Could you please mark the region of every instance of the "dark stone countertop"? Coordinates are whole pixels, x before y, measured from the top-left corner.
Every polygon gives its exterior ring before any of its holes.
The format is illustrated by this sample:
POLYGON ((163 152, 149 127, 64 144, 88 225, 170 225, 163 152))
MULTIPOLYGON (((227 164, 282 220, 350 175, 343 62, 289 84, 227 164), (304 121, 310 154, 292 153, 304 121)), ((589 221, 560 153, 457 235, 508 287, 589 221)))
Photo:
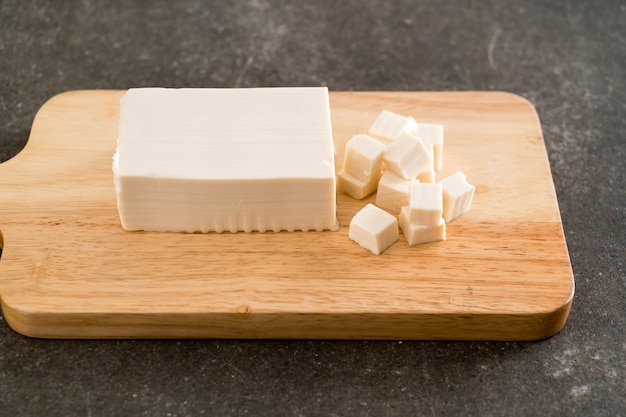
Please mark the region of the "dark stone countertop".
POLYGON ((494 1, 301 1, 109 1, 82 0, 60 2, 0 0, 0 161, 12 157, 25 145, 35 112, 47 99, 60 92, 77 89, 122 89, 147 85, 202 87, 327 85, 331 90, 504 90, 523 95, 536 106, 541 119, 576 284, 576 295, 567 325, 558 335, 540 342, 482 342, 206 340, 41 340, 24 337, 10 330, 0 315, 0 416, 132 416, 263 415, 292 416, 339 415, 609 416, 626 415, 626 266, 626 118, 625 113, 626 5, 621 1, 506 2, 494 1))

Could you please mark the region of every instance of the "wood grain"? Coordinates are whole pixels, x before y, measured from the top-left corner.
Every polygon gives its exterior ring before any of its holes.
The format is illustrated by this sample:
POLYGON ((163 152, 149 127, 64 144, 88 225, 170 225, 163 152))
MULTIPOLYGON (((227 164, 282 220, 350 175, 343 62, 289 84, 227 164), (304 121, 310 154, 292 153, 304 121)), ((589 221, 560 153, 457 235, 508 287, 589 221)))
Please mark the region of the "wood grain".
POLYGON ((409 247, 403 238, 380 256, 375 256, 347 238, 347 226, 352 216, 374 197, 360 201, 338 194, 338 217, 342 228, 337 232, 187 234, 127 232, 119 226, 111 166, 115 144, 121 91, 71 91, 51 98, 36 115, 28 144, 18 156, 0 165, 0 224, 5 242, 0 265, 0 294, 5 321, 14 329, 27 336, 53 338, 286 338, 385 339, 528 340, 550 337, 565 325, 574 292, 574 283, 539 120, 533 106, 521 97, 501 92, 331 92, 331 110, 338 167, 342 164, 345 143, 353 134, 364 133, 382 108, 445 126, 444 168, 438 179, 461 169, 477 187, 471 211, 448 225, 448 241, 409 247))

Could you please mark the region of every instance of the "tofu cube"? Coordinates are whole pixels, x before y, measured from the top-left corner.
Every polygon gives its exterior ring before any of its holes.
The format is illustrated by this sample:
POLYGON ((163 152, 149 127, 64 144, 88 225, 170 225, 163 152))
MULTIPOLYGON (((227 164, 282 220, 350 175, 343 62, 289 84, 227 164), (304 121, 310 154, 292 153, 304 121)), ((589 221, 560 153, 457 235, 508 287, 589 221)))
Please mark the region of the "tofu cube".
POLYGON ((413 224, 418 224, 432 226, 438 226, 443 215, 442 184, 418 183, 409 185, 409 199, 408 212, 409 222, 413 224))
POLYGON ((388 248, 399 239, 398 221, 396 217, 379 208, 372 204, 368 204, 356 214, 351 221, 349 227, 349 237, 364 248, 369 250, 376 255, 380 254, 388 248))
POLYGON ((383 157, 383 161, 386 169, 405 179, 413 179, 432 162, 432 156, 426 147, 418 137, 408 132, 402 132, 393 143, 389 145, 383 157))
POLYGON ((461 171, 458 171, 438 183, 442 186, 443 200, 443 217, 446 222, 450 222, 457 218, 469 210, 472 202, 475 190, 475 186, 468 183, 466 177, 461 171))
POLYGON ((377 190, 376 201, 377 206, 395 213, 400 213, 401 207, 409 204, 409 185, 413 183, 418 183, 419 181, 415 179, 407 180, 397 175, 390 171, 385 171, 379 181, 377 190))
POLYGON ((353 176, 362 181, 367 182, 372 180, 379 181, 382 171, 382 158, 386 148, 382 143, 365 134, 354 135, 347 143, 345 150, 345 156, 343 164, 343 171, 353 176))
POLYGON ((342 170, 337 174, 337 189, 355 199, 359 200, 364 198, 376 191, 378 183, 377 177, 374 177, 367 181, 361 180, 342 170))
POLYGON ((372 137, 382 141, 383 143, 388 144, 394 142, 401 133, 415 131, 416 127, 416 122, 414 119, 396 114, 387 110, 383 110, 371 126, 369 130, 369 135, 372 137))
POLYGON ((429 152, 431 156, 431 160, 427 166, 416 176, 418 180, 423 183, 435 183, 436 172, 434 168, 434 163, 432 157, 434 153, 433 145, 427 144, 425 145, 429 152))
POLYGON ((406 240, 409 246, 420 244, 446 240, 446 223, 443 218, 440 218, 437 225, 431 225, 415 224, 410 222, 409 206, 404 206, 401 210, 399 218, 399 225, 406 240))
POLYGON ((443 166, 443 156, 444 134, 444 129, 443 125, 436 124, 416 123, 415 134, 422 140, 425 145, 432 145, 434 150, 433 154, 434 166, 434 170, 440 171, 443 166))

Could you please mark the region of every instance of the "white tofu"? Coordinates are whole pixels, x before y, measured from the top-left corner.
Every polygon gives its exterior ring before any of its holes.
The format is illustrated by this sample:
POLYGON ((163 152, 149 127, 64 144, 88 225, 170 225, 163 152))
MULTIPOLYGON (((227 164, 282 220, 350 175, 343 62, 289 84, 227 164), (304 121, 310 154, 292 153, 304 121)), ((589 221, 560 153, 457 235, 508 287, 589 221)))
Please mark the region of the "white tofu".
POLYGON ((398 176, 390 171, 385 171, 380 179, 378 183, 376 199, 376 205, 381 208, 388 210, 395 213, 400 213, 401 207, 409 204, 409 185, 412 183, 418 183, 419 181, 415 179, 407 180, 398 176))
POLYGON ((382 158, 386 148, 382 143, 371 137, 365 134, 359 134, 352 137, 346 144, 343 166, 343 171, 364 182, 378 181, 382 173, 382 158))
POLYGON ((446 223, 442 217, 440 219, 437 225, 429 225, 415 224, 410 222, 409 207, 404 205, 401 210, 399 218, 399 226, 409 246, 420 244, 446 240, 446 223))
POLYGON ((432 145, 434 150, 433 154, 434 166, 434 170, 440 171, 443 166, 443 156, 444 134, 444 125, 434 124, 416 123, 415 133, 422 141, 426 145, 432 145))
POLYGON ((409 222, 413 224, 418 224, 432 226, 438 225, 443 213, 442 188, 442 184, 418 183, 414 183, 409 185, 409 201, 408 210, 409 222))
POLYGON ((395 141, 400 134, 404 132, 411 132, 416 130, 416 122, 414 119, 396 114, 387 110, 383 110, 371 126, 369 130, 369 135, 381 141, 387 145, 395 141))
POLYGON ((400 177, 407 179, 413 179, 432 162, 432 155, 426 147, 418 137, 408 132, 402 132, 393 143, 388 146, 383 158, 386 170, 390 170, 400 177))
POLYGON ((399 239, 399 234, 397 218, 372 204, 368 204, 355 215, 351 221, 349 227, 349 237, 361 246, 369 250, 376 255, 380 254, 388 248, 399 239))
POLYGON ((460 171, 458 171, 438 183, 442 186, 443 200, 443 217, 446 222, 450 222, 469 210, 472 202, 475 190, 475 186, 468 183, 465 175, 460 171))
POLYGON ((337 189, 355 199, 359 200, 364 198, 373 193, 377 189, 378 181, 376 177, 369 179, 371 180, 365 181, 361 180, 342 170, 337 174, 337 189))
POLYGON ((114 180, 121 223, 128 230, 187 232, 329 230, 337 230, 334 154, 327 88, 185 89, 142 88, 129 90, 121 100, 118 146, 113 161, 114 180))

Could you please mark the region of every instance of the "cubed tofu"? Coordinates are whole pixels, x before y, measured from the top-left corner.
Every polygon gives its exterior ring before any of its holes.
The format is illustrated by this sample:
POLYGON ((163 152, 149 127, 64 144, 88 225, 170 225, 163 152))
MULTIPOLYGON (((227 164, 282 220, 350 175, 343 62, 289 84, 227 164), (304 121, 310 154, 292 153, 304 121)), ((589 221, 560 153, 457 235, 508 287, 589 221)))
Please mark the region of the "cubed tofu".
POLYGON ((383 110, 378 116, 369 129, 369 135, 379 140, 388 145, 395 141, 400 134, 404 132, 414 132, 416 128, 416 122, 414 119, 397 114, 387 110, 383 110))
POLYGON ((466 212, 470 209, 476 187, 468 182, 465 175, 460 171, 458 171, 438 183, 442 186, 443 200, 443 217, 446 222, 450 222, 457 218, 466 212))
POLYGON ((443 164, 444 129, 443 125, 436 124, 416 123, 415 134, 422 140, 425 145, 432 145, 434 150, 433 155, 434 165, 434 169, 438 171, 442 170, 443 164))
POLYGON ((349 227, 349 237, 364 248, 369 250, 376 255, 380 254, 388 248, 399 239, 398 221, 396 217, 379 208, 372 204, 368 204, 356 214, 351 221, 349 227))
POLYGON ((399 226, 409 246, 412 246, 420 244, 446 240, 446 224, 443 218, 440 219, 437 225, 427 225, 410 223, 409 206, 403 206, 399 218, 399 226))
POLYGON ((388 146, 383 158, 385 169, 393 172, 397 175, 405 179, 413 179, 432 162, 432 155, 426 147, 418 137, 408 132, 402 132, 393 143, 388 146))
POLYGON ((376 205, 381 208, 388 210, 395 213, 400 213, 401 207, 409 204, 409 185, 413 183, 418 183, 419 181, 415 179, 407 180, 397 175, 390 171, 385 171, 379 181, 376 196, 376 205))
POLYGON ((385 145, 366 134, 359 134, 352 137, 346 144, 343 166, 343 171, 365 182, 378 181, 382 173, 382 158, 385 151, 385 145))
POLYGON ((409 185, 409 201, 408 210, 409 222, 413 224, 418 224, 432 226, 438 225, 443 213, 442 188, 441 184, 418 183, 409 185))

